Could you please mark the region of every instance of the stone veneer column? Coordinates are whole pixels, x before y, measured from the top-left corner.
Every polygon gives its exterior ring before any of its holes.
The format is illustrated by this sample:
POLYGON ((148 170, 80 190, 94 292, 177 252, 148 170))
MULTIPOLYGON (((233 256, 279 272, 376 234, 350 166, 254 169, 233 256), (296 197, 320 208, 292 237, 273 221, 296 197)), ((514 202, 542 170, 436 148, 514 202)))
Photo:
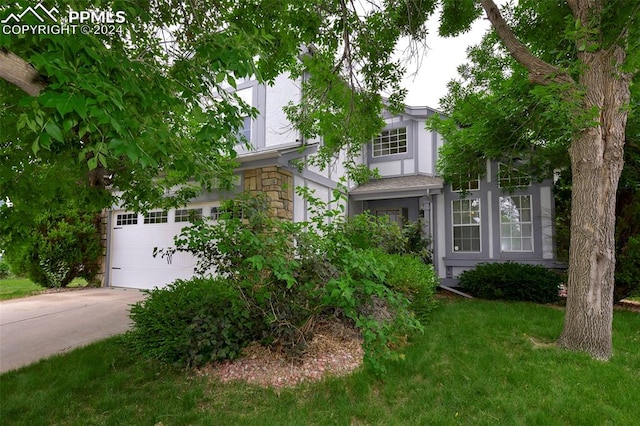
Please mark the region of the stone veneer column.
POLYGON ((94 278, 92 284, 98 285, 101 287, 106 287, 107 284, 105 280, 106 278, 106 271, 107 263, 106 265, 107 253, 107 243, 108 221, 109 210, 105 209, 100 213, 99 224, 99 230, 101 241, 102 252, 98 261, 100 265, 100 269, 94 278))
POLYGON ((274 216, 282 219, 293 220, 293 175, 289 172, 277 166, 271 166, 244 171, 244 190, 253 193, 265 192, 270 199, 270 207, 274 216))

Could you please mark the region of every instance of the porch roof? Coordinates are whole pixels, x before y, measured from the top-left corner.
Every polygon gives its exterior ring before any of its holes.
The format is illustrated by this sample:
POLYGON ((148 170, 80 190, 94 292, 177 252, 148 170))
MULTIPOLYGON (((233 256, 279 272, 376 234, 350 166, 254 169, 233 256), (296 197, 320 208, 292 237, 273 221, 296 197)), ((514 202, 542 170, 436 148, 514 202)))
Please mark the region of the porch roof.
POLYGON ((443 178, 436 176, 413 175, 415 176, 407 176, 376 179, 349 191, 350 199, 357 200, 367 200, 423 196, 435 193, 439 193, 443 186, 443 178))

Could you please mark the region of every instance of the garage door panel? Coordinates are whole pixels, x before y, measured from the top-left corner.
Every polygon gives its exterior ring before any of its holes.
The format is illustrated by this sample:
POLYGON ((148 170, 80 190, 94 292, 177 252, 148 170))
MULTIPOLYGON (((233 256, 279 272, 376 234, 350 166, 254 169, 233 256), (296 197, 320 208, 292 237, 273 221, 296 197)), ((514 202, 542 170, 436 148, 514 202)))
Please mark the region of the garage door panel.
MULTIPOLYGON (((179 234, 182 228, 190 224, 186 222, 174 223, 174 213, 170 211, 167 223, 153 224, 144 224, 141 216, 138 217, 138 223, 118 226, 113 226, 111 230, 110 255, 110 286, 150 289, 156 287, 162 287, 178 279, 187 279, 193 276, 196 260, 190 253, 175 253, 171 258, 171 262, 159 255, 154 258, 153 254, 154 248, 163 249, 174 246, 174 236, 179 234)), ((113 212, 112 223, 116 224, 117 215, 126 213, 122 211, 113 212)))

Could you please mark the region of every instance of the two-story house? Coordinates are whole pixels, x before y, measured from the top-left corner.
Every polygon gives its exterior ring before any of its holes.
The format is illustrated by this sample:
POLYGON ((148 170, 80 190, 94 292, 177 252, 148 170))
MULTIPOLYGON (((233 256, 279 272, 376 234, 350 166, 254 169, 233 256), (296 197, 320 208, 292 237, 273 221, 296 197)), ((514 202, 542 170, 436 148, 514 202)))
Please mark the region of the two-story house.
MULTIPOLYGON (((425 119, 437 111, 426 107, 407 107, 403 114, 385 116, 386 126, 379 135, 363 147, 360 162, 378 170, 381 178, 349 189, 348 214, 353 215, 368 210, 377 215, 386 215, 399 223, 422 219, 426 233, 431 237, 434 262, 442 282, 452 285, 460 272, 480 262, 512 260, 554 266, 552 182, 532 183, 523 176, 516 176, 497 164, 487 163, 487 177, 472 182, 465 192, 445 184, 435 169, 439 148, 444 142, 439 134, 425 129, 425 119), (515 192, 504 191, 506 179, 519 179, 515 192)), ((283 219, 302 221, 309 219, 306 202, 293 191, 298 186, 312 188, 318 198, 328 201, 345 171, 339 159, 324 171, 309 165, 300 170, 297 164, 316 152, 320 141, 303 141, 287 119, 283 109, 290 101, 299 102, 301 90, 300 83, 281 75, 271 87, 250 80, 238 84, 237 93, 260 112, 255 119, 247 117, 241 133, 250 143, 251 149, 240 148, 235 191, 224 193, 219 191, 204 194, 182 208, 165 211, 152 211, 145 215, 114 208, 106 218, 106 252, 103 285, 138 288, 151 288, 168 284, 178 278, 189 278, 196 262, 189 254, 177 253, 170 263, 160 257, 153 257, 153 248, 173 246, 173 238, 195 213, 216 220, 220 202, 245 190, 266 192, 271 199, 275 214, 283 219)))

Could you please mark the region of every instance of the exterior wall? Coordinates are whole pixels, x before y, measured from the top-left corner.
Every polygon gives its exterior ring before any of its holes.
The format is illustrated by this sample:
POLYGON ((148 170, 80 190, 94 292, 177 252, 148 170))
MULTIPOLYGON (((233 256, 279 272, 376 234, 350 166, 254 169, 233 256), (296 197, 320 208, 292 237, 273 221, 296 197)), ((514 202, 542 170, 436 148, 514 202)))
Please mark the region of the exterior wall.
POLYGON ((438 144, 442 142, 442 138, 436 133, 425 129, 425 120, 422 116, 414 117, 407 115, 389 117, 385 120, 387 124, 383 130, 389 130, 403 127, 407 129, 407 152, 403 153, 378 157, 373 157, 372 143, 368 143, 363 149, 363 160, 372 168, 377 168, 382 177, 393 177, 414 175, 419 174, 432 176, 436 174, 435 165, 437 154, 438 144))
POLYGON ((508 192, 499 186, 497 180, 498 165, 492 162, 488 167, 487 179, 481 180, 479 190, 469 191, 466 195, 452 191, 450 186, 446 185, 442 195, 438 197, 438 202, 436 219, 438 256, 437 263, 438 274, 445 284, 457 285, 456 277, 466 269, 471 269, 479 262, 501 262, 514 261, 523 263, 540 264, 549 267, 562 267, 555 261, 552 231, 553 227, 552 214, 553 209, 552 180, 548 180, 508 192), (531 196, 531 203, 533 247, 531 251, 504 251, 501 246, 500 197, 526 195, 531 196), (455 251, 453 245, 453 231, 452 202, 459 199, 478 199, 480 203, 480 252, 467 252, 455 251))
POLYGON ((278 145, 292 143, 300 139, 299 132, 294 129, 284 113, 283 108, 291 102, 299 103, 301 95, 301 87, 299 82, 290 79, 288 75, 282 75, 276 78, 273 86, 266 87, 266 103, 264 109, 260 113, 264 115, 266 124, 265 133, 265 147, 274 147, 278 145))

